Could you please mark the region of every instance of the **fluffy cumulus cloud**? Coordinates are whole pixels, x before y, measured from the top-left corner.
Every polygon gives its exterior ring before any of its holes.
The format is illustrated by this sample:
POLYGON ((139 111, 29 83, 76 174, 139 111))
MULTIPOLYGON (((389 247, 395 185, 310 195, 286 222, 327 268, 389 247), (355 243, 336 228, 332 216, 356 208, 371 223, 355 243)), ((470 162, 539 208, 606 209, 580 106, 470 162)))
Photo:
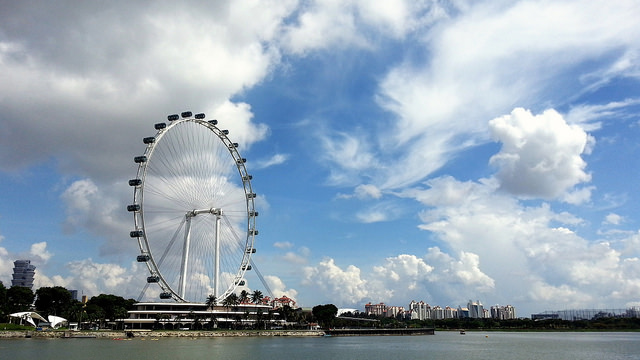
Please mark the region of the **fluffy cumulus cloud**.
POLYGON ((304 268, 304 284, 309 287, 317 287, 325 294, 322 299, 318 299, 319 302, 332 300, 340 304, 353 304, 358 302, 367 297, 368 293, 367 285, 367 281, 362 279, 360 269, 350 264, 345 270, 336 265, 334 259, 328 258, 323 260, 315 266, 304 268))
POLYGON ((636 249, 638 236, 634 234, 620 242, 590 241, 576 234, 571 228, 579 228, 584 220, 564 212, 554 212, 548 204, 525 205, 515 198, 499 190, 499 182, 488 180, 481 182, 462 182, 450 177, 431 179, 428 188, 405 195, 419 200, 428 207, 421 215, 423 223, 420 227, 436 235, 442 246, 429 248, 423 257, 407 254, 387 258, 380 263, 364 267, 352 265, 338 266, 335 260, 329 258, 305 269, 305 287, 319 287, 322 292, 342 306, 353 306, 368 301, 403 304, 408 299, 419 299, 443 306, 463 304, 469 297, 488 298, 497 303, 516 303, 524 312, 542 304, 548 309, 596 306, 627 305, 640 284, 640 255, 636 249))
MULTIPOLYGON (((529 107, 558 98, 560 103, 574 92, 584 87, 584 83, 575 78, 560 76, 569 69, 577 68, 606 51, 612 53, 610 65, 629 55, 614 51, 618 47, 634 52, 638 50, 638 43, 627 35, 638 30, 629 17, 637 13, 635 5, 629 1, 622 1, 614 7, 604 4, 583 6, 578 2, 565 1, 553 2, 520 1, 515 3, 491 4, 480 1, 463 8, 459 15, 441 22, 423 41, 430 60, 423 62, 408 60, 391 69, 381 82, 379 88, 379 104, 397 117, 390 138, 387 134, 379 141, 384 154, 393 154, 393 161, 388 161, 386 167, 380 167, 380 187, 397 188, 412 184, 437 171, 460 152, 487 140, 486 121, 511 111, 515 105, 529 107), (554 86, 560 80, 563 86, 554 86)), ((592 110, 577 122, 585 123, 594 120, 596 109, 592 110)), ((617 76, 634 76, 634 70, 625 68, 617 76)), ((580 80, 598 82, 603 78, 592 73, 593 78, 580 80)), ((563 177, 580 175, 575 169, 579 164, 572 164, 572 174, 563 177)), ((584 177, 578 177, 575 181, 583 181, 584 177)))
POLYGON ((30 252, 29 252, 31 260, 32 259, 36 259, 45 263, 54 255, 48 251, 47 248, 47 242, 38 242, 40 243, 35 243, 31 245, 30 252))
POLYGON ((86 294, 93 296, 103 293, 120 294, 120 296, 137 297, 143 287, 143 283, 146 275, 147 268, 134 263, 129 267, 124 267, 116 264, 98 263, 90 259, 70 262, 67 266, 69 271, 69 276, 65 276, 56 275, 49 277, 41 271, 36 270, 36 278, 34 283, 35 287, 61 286, 71 289, 76 289, 81 290, 86 294))
POLYGON ((264 278, 275 297, 279 297, 286 296, 295 300, 298 298, 298 291, 292 288, 288 288, 284 281, 277 276, 273 275, 268 275, 264 278))
POLYGON ((585 172, 586 163, 580 156, 589 152, 590 138, 579 126, 567 124, 559 113, 553 110, 548 110, 537 116, 524 109, 516 108, 508 115, 496 118, 488 122, 493 139, 502 143, 502 150, 491 158, 490 163, 498 168, 497 178, 501 181, 501 188, 516 195, 539 198, 555 198, 577 185, 590 180, 591 176, 585 172))
POLYGON ((9 253, 6 248, 0 246, 0 280, 6 287, 10 286, 11 275, 12 273, 13 264, 9 256, 9 253))
POLYGON ((478 255, 462 252, 457 259, 432 247, 424 257, 408 254, 402 254, 384 259, 381 264, 362 269, 354 265, 348 265, 344 269, 337 265, 334 259, 328 258, 313 266, 305 268, 305 285, 314 287, 318 286, 341 306, 354 306, 366 301, 394 303, 403 303, 408 299, 421 299, 446 301, 448 305, 458 301, 463 301, 468 294, 485 294, 494 288, 494 281, 480 270, 478 255))
POLYGON ((445 12, 436 1, 418 2, 411 1, 379 2, 372 3, 368 1, 358 0, 341 1, 325 0, 305 2, 298 17, 286 26, 281 46, 289 52, 296 54, 306 54, 314 50, 355 46, 363 48, 371 48, 375 45, 362 28, 375 30, 393 38, 402 38, 412 30, 429 24, 440 18, 445 16, 445 12))
POLYGON ((112 185, 106 185, 104 189, 100 188, 92 179, 80 179, 72 182, 64 191, 61 196, 66 208, 67 216, 63 226, 68 234, 87 229, 107 240, 101 244, 101 253, 106 254, 136 253, 134 243, 124 236, 132 225, 123 209, 130 200, 130 194, 126 194, 127 187, 124 182, 118 182, 112 185))
POLYGON ((617 214, 613 213, 608 213, 610 214, 607 214, 603 222, 607 224, 618 225, 624 220, 623 217, 617 214))
MULTIPOLYGON (((516 299, 524 305, 539 300, 529 288, 528 281, 534 282, 543 289, 568 296, 555 298, 556 304, 565 303, 577 306, 586 306, 589 300, 583 297, 579 303, 577 294, 590 293, 604 305, 607 301, 618 302, 610 295, 619 289, 631 289, 640 282, 640 275, 632 265, 638 261, 637 251, 623 255, 623 246, 605 241, 593 242, 578 236, 571 228, 579 227, 583 220, 563 212, 555 212, 545 203, 535 206, 525 206, 513 198, 496 190, 495 184, 462 182, 448 177, 430 181, 431 187, 420 194, 419 198, 431 208, 422 214, 424 224, 420 227, 435 233, 450 251, 471 252, 478 255, 481 262, 475 265, 474 259, 469 259, 470 267, 479 269, 493 280, 493 284, 485 278, 486 289, 495 288, 499 293, 530 294, 516 299), (443 192, 451 195, 442 196, 443 192)), ((475 272, 462 272, 470 275, 475 272)))
MULTIPOLYGON (((244 115, 227 103, 230 96, 261 81, 279 56, 262 43, 274 37, 279 21, 291 10, 291 3, 256 4, 242 1, 194 8, 192 4, 177 5, 170 13, 159 4, 140 9, 137 4, 109 4, 104 8, 91 8, 95 5, 44 5, 35 10, 26 3, 15 3, 3 13, 3 37, 0 41, 0 62, 7 71, 3 72, 0 90, 4 95, 0 104, 4 110, 4 120, 12 131, 2 133, 3 154, 20 151, 21 159, 0 155, 0 167, 7 169, 26 166, 50 156, 60 156, 63 165, 104 177, 121 176, 124 170, 118 162, 135 152, 133 134, 143 134, 153 123, 134 119, 148 119, 147 109, 154 108, 163 113, 182 111, 186 105, 195 111, 203 111, 233 119, 237 125, 244 115), (23 21, 27 18, 32 25, 25 29, 23 21), (246 21, 247 11, 252 11, 251 21, 246 21), (122 126, 134 130, 122 132, 122 126), (29 108, 26 120, 23 110, 29 108), (117 131, 119 136, 109 136, 117 131), (152 104, 163 104, 160 108, 152 104)), ((237 134, 257 134, 239 127, 237 134)))

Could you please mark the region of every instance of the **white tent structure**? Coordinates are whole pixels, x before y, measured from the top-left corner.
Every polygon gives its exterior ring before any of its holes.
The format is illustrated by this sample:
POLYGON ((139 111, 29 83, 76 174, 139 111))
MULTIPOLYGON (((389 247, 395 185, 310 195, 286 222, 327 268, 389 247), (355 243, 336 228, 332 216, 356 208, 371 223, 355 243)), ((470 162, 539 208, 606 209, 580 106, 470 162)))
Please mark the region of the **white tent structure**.
POLYGON ((21 323, 25 321, 35 327, 36 327, 36 324, 34 320, 35 319, 43 321, 47 321, 48 320, 43 317, 35 312, 30 312, 26 311, 28 312, 21 312, 10 314, 10 317, 18 318, 21 319, 21 323))
POLYGON ((67 322, 67 319, 57 316, 52 315, 48 315, 48 320, 52 329, 56 329, 63 325, 62 324, 67 322))

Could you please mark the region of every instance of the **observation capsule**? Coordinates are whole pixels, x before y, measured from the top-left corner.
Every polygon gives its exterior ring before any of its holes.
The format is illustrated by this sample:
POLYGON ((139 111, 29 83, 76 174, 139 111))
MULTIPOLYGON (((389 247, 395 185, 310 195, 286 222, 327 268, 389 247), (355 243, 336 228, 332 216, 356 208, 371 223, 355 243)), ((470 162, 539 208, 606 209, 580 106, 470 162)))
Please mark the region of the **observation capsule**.
POLYGON ((147 254, 141 254, 143 255, 138 255, 136 259, 138 263, 139 262, 146 262, 150 260, 150 256, 147 254))
POLYGON ((198 114, 197 114, 194 116, 196 120, 197 119, 203 119, 205 118, 205 114, 204 113, 200 113, 198 114))
POLYGON ((140 186, 142 183, 142 181, 143 180, 135 178, 137 179, 132 179, 128 181, 129 186, 140 186))
POLYGON ((172 298, 172 294, 168 292, 163 292, 161 293, 160 294, 160 299, 170 299, 172 298))
POLYGON ((217 125, 218 123, 218 121, 216 120, 212 120, 208 121, 208 122, 213 125, 217 125))
POLYGON ((147 161, 147 157, 143 155, 144 156, 138 156, 134 157, 134 162, 137 163, 143 163, 147 161))
POLYGON ((156 123, 154 126, 154 127, 156 130, 160 130, 166 128, 166 123, 156 123))
POLYGON ((133 238, 137 238, 142 237, 144 236, 144 232, 141 230, 135 230, 130 232, 130 237, 133 238))
POLYGON ((159 276, 151 276, 147 277, 147 283, 158 283, 160 280, 159 276))
POLYGON ((131 212, 140 211, 141 208, 139 204, 132 204, 127 206, 127 211, 131 212))
POLYGON ((177 114, 171 114, 173 115, 168 115, 167 119, 170 121, 174 121, 179 119, 179 115, 177 114))
POLYGON ((143 139, 143 143, 146 144, 154 143, 155 141, 155 137, 146 137, 143 139))
POLYGON ((182 112, 181 115, 182 118, 188 118, 192 116, 192 112, 190 111, 184 111, 186 112, 182 112))

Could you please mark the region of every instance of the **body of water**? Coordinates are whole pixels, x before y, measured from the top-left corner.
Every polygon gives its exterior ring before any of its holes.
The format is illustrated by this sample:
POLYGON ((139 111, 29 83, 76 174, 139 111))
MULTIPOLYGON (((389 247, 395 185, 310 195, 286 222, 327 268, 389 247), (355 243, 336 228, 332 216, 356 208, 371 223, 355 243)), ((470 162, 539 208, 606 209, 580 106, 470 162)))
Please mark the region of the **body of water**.
POLYGON ((640 359, 640 333, 615 333, 483 332, 467 332, 466 336, 455 332, 437 332, 434 336, 366 336, 344 337, 227 337, 205 338, 135 338, 131 340, 38 338, 0 339, 0 359, 57 359, 72 360, 101 359, 118 360, 122 359, 161 360, 201 359, 248 360, 281 359, 285 360, 308 359, 337 360, 341 359, 358 360, 405 360, 428 359, 456 360, 483 359, 536 360, 540 359, 587 360, 597 360, 640 359))

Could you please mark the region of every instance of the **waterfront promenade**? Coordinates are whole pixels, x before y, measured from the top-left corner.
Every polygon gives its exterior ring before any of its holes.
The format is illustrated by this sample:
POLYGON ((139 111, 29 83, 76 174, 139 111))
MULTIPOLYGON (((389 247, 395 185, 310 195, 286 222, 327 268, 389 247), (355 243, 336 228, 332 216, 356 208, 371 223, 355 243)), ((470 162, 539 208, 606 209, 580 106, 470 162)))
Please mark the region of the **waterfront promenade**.
POLYGON ((130 336, 144 338, 177 337, 271 337, 275 336, 282 337, 324 336, 326 332, 315 330, 232 330, 204 331, 138 331, 119 331, 0 331, 0 338, 24 338, 28 337, 39 338, 84 338, 88 337, 118 339, 130 336))
POLYGON ((97 331, 0 331, 0 338, 90 338, 109 338, 113 339, 132 338, 188 337, 292 337, 313 337, 329 335, 334 336, 389 335, 433 335, 435 332, 433 328, 406 328, 402 329, 333 329, 324 331, 322 330, 230 330, 204 331, 167 331, 163 330, 157 331, 143 330, 97 331))

